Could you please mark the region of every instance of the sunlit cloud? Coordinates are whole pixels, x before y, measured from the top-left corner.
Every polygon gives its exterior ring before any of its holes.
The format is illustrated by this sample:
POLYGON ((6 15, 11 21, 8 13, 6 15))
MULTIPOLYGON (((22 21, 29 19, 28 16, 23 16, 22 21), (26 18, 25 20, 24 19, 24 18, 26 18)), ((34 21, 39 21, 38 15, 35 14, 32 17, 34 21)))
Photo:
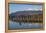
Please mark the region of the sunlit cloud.
POLYGON ((30 8, 26 8, 25 9, 15 10, 18 11, 30 10, 34 10, 38 11, 38 10, 42 11, 42 7, 41 9, 34 9, 30 8))
POLYGON ((27 10, 34 10, 30 8, 26 8, 28 9, 24 9, 27 10))

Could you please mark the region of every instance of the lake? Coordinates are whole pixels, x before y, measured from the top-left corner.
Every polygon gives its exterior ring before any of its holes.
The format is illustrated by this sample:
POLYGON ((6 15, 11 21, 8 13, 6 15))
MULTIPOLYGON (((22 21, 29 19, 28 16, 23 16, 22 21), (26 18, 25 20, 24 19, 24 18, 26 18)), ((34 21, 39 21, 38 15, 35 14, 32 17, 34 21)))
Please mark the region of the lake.
POLYGON ((44 27, 39 23, 28 23, 20 22, 22 23, 19 22, 9 21, 9 27, 7 28, 15 30, 13 29, 29 29, 36 28, 36 29, 44 27))

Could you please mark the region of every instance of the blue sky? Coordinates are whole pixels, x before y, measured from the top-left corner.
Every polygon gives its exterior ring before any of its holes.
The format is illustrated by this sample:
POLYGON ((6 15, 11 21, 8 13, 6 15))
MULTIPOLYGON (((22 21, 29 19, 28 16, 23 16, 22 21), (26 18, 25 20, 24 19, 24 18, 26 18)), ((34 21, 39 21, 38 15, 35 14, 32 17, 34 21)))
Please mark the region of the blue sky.
POLYGON ((37 5, 25 4, 9 4, 9 9, 10 13, 16 12, 17 11, 28 10, 41 10, 42 9, 42 5, 37 5))

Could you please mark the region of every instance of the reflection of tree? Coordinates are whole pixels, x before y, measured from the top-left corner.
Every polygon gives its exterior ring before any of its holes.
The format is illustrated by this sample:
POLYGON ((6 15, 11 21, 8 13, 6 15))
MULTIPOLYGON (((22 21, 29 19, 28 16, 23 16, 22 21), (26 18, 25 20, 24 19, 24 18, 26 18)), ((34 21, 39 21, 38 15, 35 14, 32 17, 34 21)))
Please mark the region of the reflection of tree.
POLYGON ((19 25, 21 25, 21 22, 19 22, 19 25))

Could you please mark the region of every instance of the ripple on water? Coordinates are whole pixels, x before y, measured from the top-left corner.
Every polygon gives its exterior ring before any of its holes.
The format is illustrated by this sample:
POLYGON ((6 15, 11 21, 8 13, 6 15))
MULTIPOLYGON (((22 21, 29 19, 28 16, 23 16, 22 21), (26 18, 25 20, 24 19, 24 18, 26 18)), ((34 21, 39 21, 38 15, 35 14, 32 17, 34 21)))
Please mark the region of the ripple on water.
POLYGON ((32 23, 34 24, 30 23, 21 23, 21 24, 18 22, 9 21, 9 27, 10 29, 21 28, 42 28, 42 25, 38 23, 32 23))

